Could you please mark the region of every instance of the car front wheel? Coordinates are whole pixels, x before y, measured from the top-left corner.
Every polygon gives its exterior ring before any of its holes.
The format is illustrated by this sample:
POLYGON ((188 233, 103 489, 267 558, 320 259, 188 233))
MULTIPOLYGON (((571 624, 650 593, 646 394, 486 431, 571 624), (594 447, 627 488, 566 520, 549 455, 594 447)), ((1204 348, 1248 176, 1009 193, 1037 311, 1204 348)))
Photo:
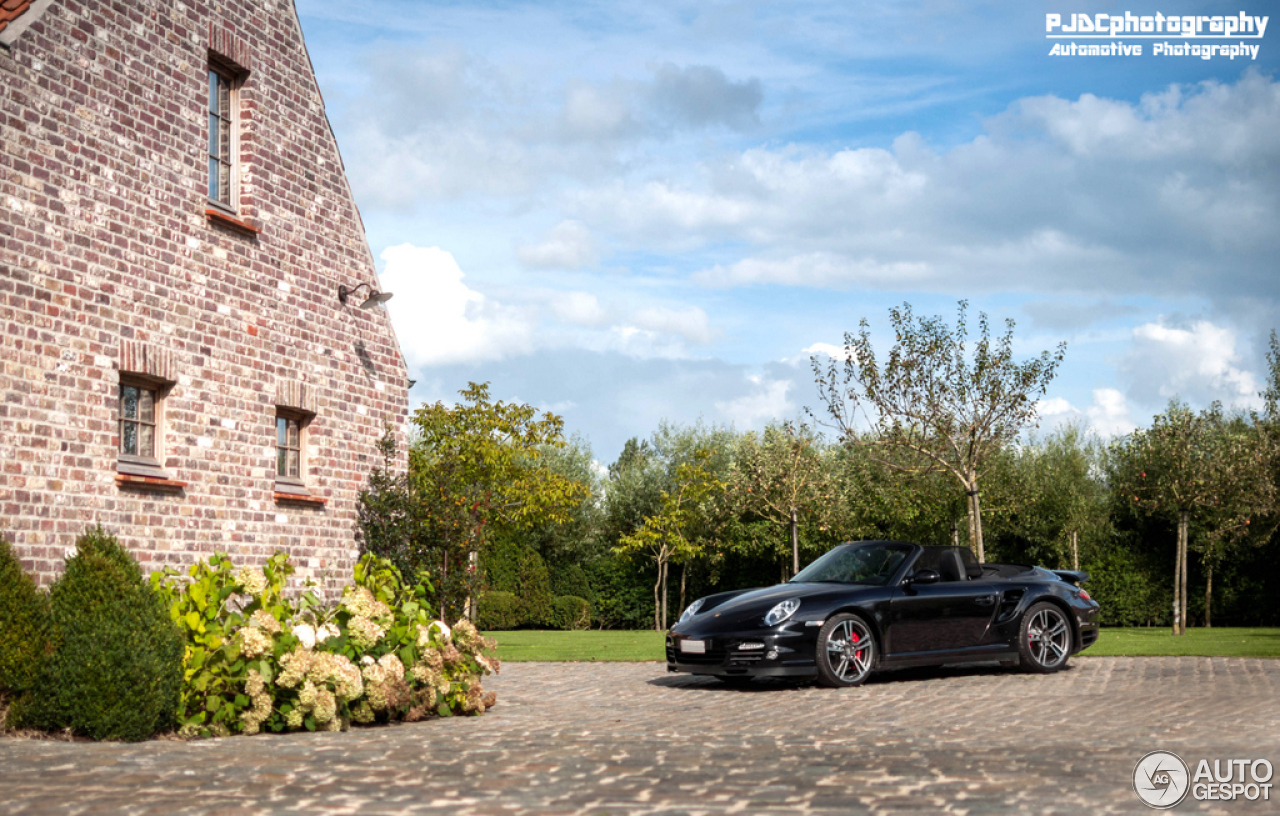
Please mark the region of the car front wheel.
POLYGON ((850 614, 840 614, 829 619, 819 631, 816 647, 816 661, 818 672, 818 682, 824 686, 834 688, 856 686, 864 682, 871 673, 874 662, 876 645, 871 630, 862 618, 850 614))
POLYGON ((1025 669, 1034 673, 1050 673, 1060 670, 1066 665, 1071 651, 1072 637, 1071 629, 1065 613, 1053 603, 1041 602, 1030 607, 1023 617, 1020 629, 1019 642, 1020 665, 1025 669))

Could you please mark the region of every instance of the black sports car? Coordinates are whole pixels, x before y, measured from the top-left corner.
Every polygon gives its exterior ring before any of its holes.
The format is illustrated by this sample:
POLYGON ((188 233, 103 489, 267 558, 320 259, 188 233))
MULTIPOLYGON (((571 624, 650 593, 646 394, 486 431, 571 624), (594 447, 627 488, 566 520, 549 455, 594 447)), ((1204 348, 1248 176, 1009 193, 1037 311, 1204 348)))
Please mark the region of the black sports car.
POLYGON ((666 636, 668 671, 712 675, 730 682, 766 677, 815 675, 822 686, 837 687, 859 685, 875 670, 934 664, 998 661, 1043 674, 1064 668, 1069 657, 1097 641, 1099 605, 1078 585, 1088 578, 1087 573, 1008 564, 979 564, 969 549, 887 541, 843 543, 823 555, 787 582, 773 587, 717 593, 692 602, 666 636))

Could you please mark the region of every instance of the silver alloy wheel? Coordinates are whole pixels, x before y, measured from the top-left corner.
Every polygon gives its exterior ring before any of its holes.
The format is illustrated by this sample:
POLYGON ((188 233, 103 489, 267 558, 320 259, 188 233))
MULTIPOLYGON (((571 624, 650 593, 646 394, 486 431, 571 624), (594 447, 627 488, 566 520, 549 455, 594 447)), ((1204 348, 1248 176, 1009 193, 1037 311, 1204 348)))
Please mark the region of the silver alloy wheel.
POLYGON ((1053 668, 1066 661, 1070 651, 1071 633, 1065 618, 1057 608, 1045 605, 1033 614, 1026 627, 1027 638, 1031 657, 1042 667, 1053 668))
POLYGON ((868 674, 872 666, 874 654, 874 640, 868 628, 860 619, 852 617, 838 623, 830 633, 826 643, 828 660, 834 673, 841 682, 849 684, 857 683, 868 674))

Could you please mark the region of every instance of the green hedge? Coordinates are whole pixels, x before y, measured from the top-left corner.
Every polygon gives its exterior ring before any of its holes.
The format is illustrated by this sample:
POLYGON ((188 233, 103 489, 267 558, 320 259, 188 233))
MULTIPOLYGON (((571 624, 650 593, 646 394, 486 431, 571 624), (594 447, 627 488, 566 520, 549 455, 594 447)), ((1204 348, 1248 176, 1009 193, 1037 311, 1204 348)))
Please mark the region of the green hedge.
POLYGON ((519 628, 525 624, 524 605, 512 592, 495 591, 482 594, 478 601, 477 625, 483 630, 495 630, 506 631, 519 628))
POLYGON ((585 599, 574 596, 560 596, 553 600, 550 613, 550 626, 555 629, 562 630, 584 630, 590 628, 591 618, 591 606, 585 599))
POLYGON ((77 553, 67 561, 65 573, 51 587, 52 622, 58 649, 42 664, 28 709, 22 714, 21 724, 51 730, 68 729, 94 739, 143 740, 174 726, 182 680, 183 636, 170 619, 158 594, 145 582, 137 565, 112 536, 97 527, 77 540, 77 553))
MULTIPOLYGON (((10 713, 16 722, 28 701, 43 660, 52 647, 51 636, 51 615, 48 595, 38 590, 34 582, 22 569, 8 542, 0 538, 0 701, 11 705, 10 713)), ((0 719, 0 730, 4 730, 5 722, 0 719)))

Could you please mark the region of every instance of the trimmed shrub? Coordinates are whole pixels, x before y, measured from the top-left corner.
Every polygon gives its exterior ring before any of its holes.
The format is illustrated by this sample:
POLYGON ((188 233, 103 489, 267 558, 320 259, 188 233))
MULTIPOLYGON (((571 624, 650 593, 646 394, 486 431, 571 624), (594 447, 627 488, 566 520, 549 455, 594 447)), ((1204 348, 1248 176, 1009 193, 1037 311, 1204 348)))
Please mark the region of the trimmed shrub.
POLYGON ((525 546, 512 539, 500 535, 494 537, 490 545, 482 549, 480 563, 484 573, 486 585, 489 590, 518 594, 520 587, 520 572, 519 563, 525 551, 525 546))
POLYGON ((523 604, 513 593, 498 591, 483 593, 479 598, 478 605, 477 625, 481 630, 496 631, 515 630, 524 624, 523 604))
POLYGON ((552 588, 555 595, 560 596, 573 596, 585 599, 589 602, 594 602, 595 594, 582 567, 575 562, 564 567, 552 569, 552 588))
MULTIPOLYGON (((34 582, 22 569, 8 542, 0 538, 0 703, 7 701, 12 708, 10 718, 17 721, 38 675, 41 662, 51 647, 50 636, 50 613, 48 596, 37 588, 34 582)), ((5 722, 0 718, 0 730, 4 730, 5 722)))
POLYGON ((544 561, 535 549, 525 547, 518 562, 519 584, 519 598, 523 606, 524 625, 539 626, 549 625, 552 601, 554 596, 551 589, 550 576, 544 561))
POLYGON ((590 628, 591 618, 591 606, 585 599, 574 596, 559 596, 553 600, 550 613, 550 624, 554 629, 565 630, 584 630, 590 628))
POLYGON ((592 586, 596 588, 596 601, 593 607, 593 614, 598 626, 610 629, 652 629, 654 610, 653 588, 656 572, 651 563, 640 566, 634 564, 625 556, 610 554, 589 564, 587 568, 592 586))
POLYGON ((113 537, 97 527, 77 540, 77 554, 67 561, 65 572, 54 584, 50 592, 56 651, 44 662, 22 724, 47 729, 68 729, 91 738, 135 741, 146 739, 174 725, 182 681, 183 637, 171 621, 159 596, 143 578, 137 565, 113 537))

